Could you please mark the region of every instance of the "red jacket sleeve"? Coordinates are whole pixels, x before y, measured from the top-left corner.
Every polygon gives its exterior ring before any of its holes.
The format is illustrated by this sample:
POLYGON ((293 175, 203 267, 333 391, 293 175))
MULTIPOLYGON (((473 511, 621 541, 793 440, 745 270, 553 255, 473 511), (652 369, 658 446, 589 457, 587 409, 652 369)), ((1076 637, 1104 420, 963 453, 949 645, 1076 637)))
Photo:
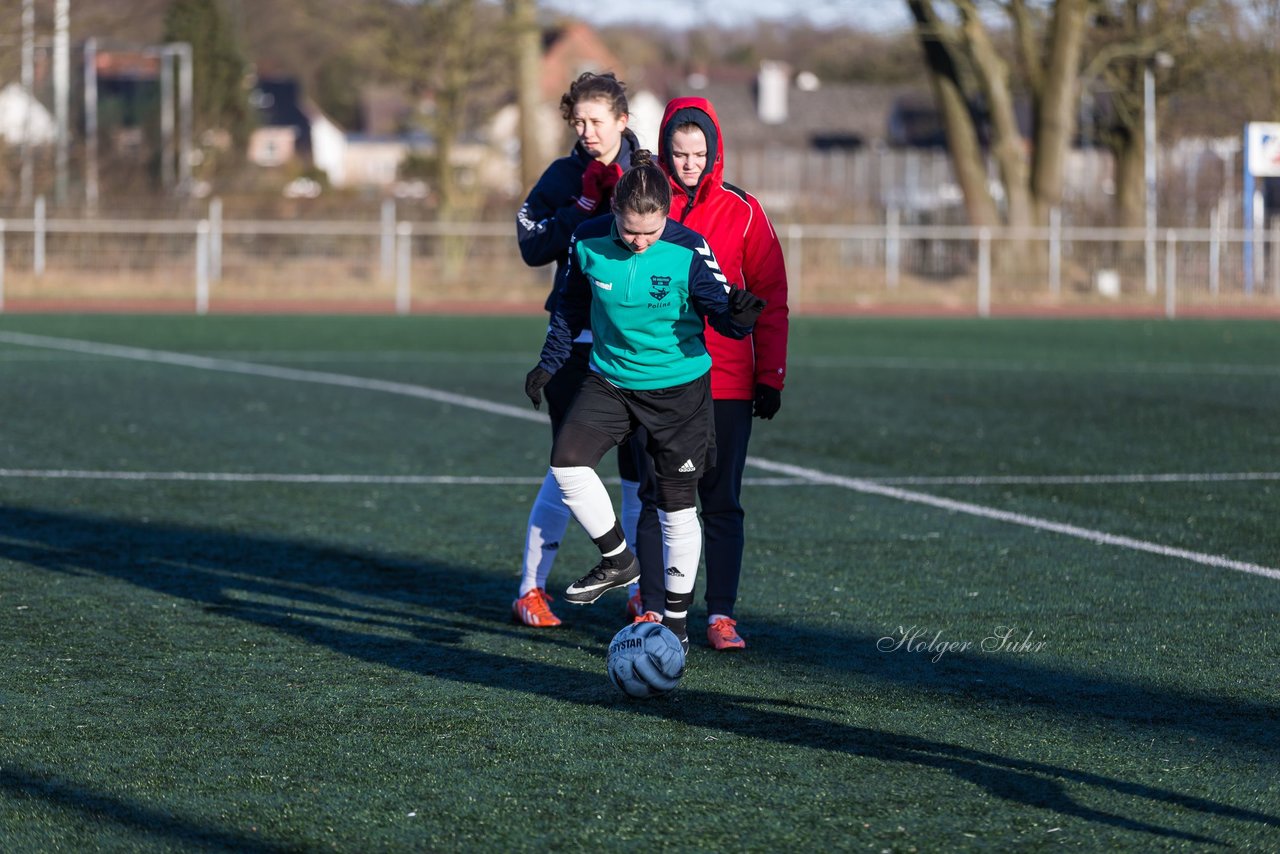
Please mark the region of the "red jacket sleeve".
POLYGON ((745 286, 768 303, 755 325, 753 335, 755 355, 755 381, 782 390, 785 379, 789 319, 787 278, 781 246, 776 232, 755 197, 747 195, 752 211, 751 221, 744 238, 743 277, 745 286))

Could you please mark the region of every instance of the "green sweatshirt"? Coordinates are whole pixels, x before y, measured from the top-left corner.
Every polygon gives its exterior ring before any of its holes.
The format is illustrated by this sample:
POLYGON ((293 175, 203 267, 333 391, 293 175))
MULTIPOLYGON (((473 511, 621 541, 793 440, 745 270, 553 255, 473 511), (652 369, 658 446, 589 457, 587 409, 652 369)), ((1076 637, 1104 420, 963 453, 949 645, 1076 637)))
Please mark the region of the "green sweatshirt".
POLYGON ((638 254, 617 236, 614 216, 610 215, 587 221, 575 231, 539 366, 553 374, 566 360, 573 340, 587 324, 593 333, 592 368, 617 387, 633 390, 661 389, 686 383, 710 371, 711 361, 703 339, 704 320, 723 335, 743 339, 752 329, 734 324, 730 318, 725 279, 704 237, 669 218, 659 240, 638 254))

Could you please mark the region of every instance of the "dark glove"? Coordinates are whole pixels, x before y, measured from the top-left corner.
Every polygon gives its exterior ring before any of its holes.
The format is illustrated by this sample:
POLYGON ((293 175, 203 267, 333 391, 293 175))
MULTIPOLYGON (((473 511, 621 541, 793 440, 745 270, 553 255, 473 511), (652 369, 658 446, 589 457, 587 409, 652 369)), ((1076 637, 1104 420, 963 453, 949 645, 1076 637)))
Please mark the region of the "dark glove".
POLYGON ((743 327, 749 327, 753 326, 765 307, 767 302, 745 289, 733 288, 729 294, 730 319, 737 325, 743 327))
POLYGON ((621 176, 622 172, 621 167, 616 164, 607 165, 599 161, 593 160, 584 171, 582 178, 582 190, 577 202, 578 207, 589 213, 595 211, 598 206, 610 196, 613 187, 621 176))
POLYGON ((781 405, 781 393, 779 389, 757 382, 755 389, 753 416, 759 418, 767 420, 771 419, 777 414, 781 405))
POLYGON ((542 402, 542 390, 552 378, 552 374, 548 372, 539 366, 531 370, 526 377, 524 391, 535 409, 539 409, 542 402))

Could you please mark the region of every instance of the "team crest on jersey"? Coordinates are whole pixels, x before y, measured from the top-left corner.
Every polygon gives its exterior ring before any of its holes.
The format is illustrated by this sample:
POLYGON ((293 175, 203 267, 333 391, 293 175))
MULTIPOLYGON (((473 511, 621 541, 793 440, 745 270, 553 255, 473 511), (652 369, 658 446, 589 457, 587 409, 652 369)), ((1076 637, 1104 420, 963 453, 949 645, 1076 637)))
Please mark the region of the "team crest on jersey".
POLYGON ((652 287, 649 293, 655 301, 660 301, 666 297, 670 291, 670 286, 671 278, 662 276, 651 276, 652 287))

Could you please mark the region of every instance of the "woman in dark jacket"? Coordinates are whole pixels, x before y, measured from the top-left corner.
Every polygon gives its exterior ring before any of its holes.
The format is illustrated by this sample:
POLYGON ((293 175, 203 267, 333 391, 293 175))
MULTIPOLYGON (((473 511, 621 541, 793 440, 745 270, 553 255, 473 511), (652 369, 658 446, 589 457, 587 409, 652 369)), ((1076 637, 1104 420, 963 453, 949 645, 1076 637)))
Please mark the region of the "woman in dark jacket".
MULTIPOLYGON (((612 73, 596 74, 587 72, 574 81, 561 99, 561 113, 578 137, 571 153, 552 162, 535 185, 517 214, 517 235, 522 259, 530 266, 556 265, 554 283, 545 305, 549 313, 555 308, 557 286, 567 264, 570 239, 575 229, 588 219, 608 213, 613 186, 630 164, 631 154, 640 147, 635 136, 628 128, 629 112, 624 86, 612 73)), ((513 602, 513 618, 527 626, 544 627, 560 625, 560 619, 551 611, 545 586, 571 515, 549 468, 529 514, 518 599, 513 602)), ((570 357, 545 390, 554 438, 573 399, 589 370, 588 360, 592 338, 588 328, 575 340, 570 357)), ((638 479, 631 453, 620 453, 618 465, 622 483, 622 527, 633 538, 639 512, 638 479)))

